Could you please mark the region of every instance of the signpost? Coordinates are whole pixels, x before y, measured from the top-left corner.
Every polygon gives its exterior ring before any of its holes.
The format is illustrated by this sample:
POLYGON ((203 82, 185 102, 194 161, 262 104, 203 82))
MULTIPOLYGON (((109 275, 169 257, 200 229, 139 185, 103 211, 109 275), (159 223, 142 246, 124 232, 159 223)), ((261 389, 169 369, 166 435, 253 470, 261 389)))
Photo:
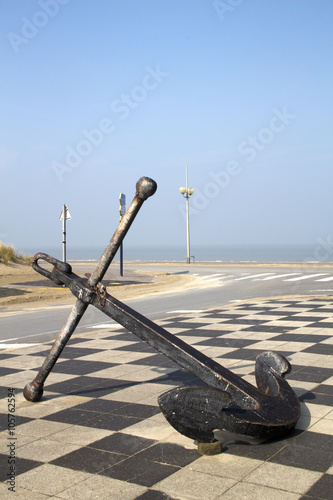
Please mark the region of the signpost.
POLYGON ((62 226, 63 230, 63 262, 66 262, 66 220, 71 220, 72 218, 66 204, 64 204, 63 207, 59 220, 62 220, 63 222, 62 226))
MULTIPOLYGON (((119 220, 121 221, 123 217, 126 212, 126 195, 122 193, 120 193, 119 198, 120 205, 119 208, 120 218, 119 220)), ((120 246, 120 276, 123 276, 123 241, 120 246)))

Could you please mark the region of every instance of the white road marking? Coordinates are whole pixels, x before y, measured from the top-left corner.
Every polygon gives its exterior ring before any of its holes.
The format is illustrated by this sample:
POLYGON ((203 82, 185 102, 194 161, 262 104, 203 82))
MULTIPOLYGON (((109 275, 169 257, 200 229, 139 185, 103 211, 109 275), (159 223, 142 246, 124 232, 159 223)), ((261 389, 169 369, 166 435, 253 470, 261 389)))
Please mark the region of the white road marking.
POLYGON ((104 324, 99 324, 87 327, 89 328, 96 329, 100 329, 117 328, 123 328, 120 324, 116 324, 112 323, 113 324, 106 323, 104 324))
POLYGON ((333 281, 333 276, 330 276, 330 277, 318 279, 319 280, 314 280, 320 282, 324 282, 333 281))
POLYGON ((17 343, 19 344, 0 344, 0 349, 19 348, 25 348, 39 345, 41 344, 31 343, 21 343, 23 344, 17 343))
POLYGON ((205 276, 202 277, 206 280, 209 278, 214 278, 220 276, 220 277, 224 275, 224 273, 218 273, 214 274, 205 276))
POLYGON ((202 310, 174 310, 172 311, 167 311, 166 314, 181 313, 201 313, 204 311, 202 310))
POLYGON ((222 279, 222 276, 218 276, 220 277, 217 277, 205 280, 207 282, 212 282, 217 281, 222 279))
POLYGON ((326 275, 328 273, 318 273, 320 274, 303 275, 305 276, 297 277, 294 278, 283 280, 288 282, 293 281, 297 281, 307 279, 313 278, 314 277, 326 275))
POLYGON ((289 273, 287 274, 281 274, 274 276, 270 276, 263 278, 258 278, 254 280, 263 281, 275 279, 282 278, 288 276, 296 275, 297 274, 302 274, 300 273, 289 273))
POLYGON ((259 274, 247 276, 240 278, 236 278, 235 281, 250 279, 259 277, 264 276, 275 274, 276 273, 261 273, 263 274, 259 274))

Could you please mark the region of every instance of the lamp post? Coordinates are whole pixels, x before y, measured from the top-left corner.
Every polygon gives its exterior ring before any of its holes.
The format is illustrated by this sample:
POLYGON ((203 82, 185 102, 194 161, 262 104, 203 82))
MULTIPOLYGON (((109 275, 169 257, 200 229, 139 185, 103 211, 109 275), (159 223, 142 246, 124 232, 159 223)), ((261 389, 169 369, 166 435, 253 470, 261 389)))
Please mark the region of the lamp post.
POLYGON ((187 254, 186 263, 190 263, 191 258, 190 253, 190 242, 189 221, 189 199, 191 195, 192 195, 194 191, 193 188, 188 188, 188 168, 186 163, 186 187, 183 186, 179 188, 180 193, 181 193, 186 200, 186 206, 187 228, 187 254))

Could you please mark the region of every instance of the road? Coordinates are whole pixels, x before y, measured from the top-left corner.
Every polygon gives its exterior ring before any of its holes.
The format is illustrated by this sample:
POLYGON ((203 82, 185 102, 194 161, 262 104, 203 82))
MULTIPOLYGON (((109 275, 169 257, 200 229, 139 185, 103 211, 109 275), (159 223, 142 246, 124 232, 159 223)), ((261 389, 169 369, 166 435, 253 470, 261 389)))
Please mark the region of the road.
MULTIPOLYGON (((125 279, 126 272, 133 275, 134 270, 176 273, 199 276, 206 286, 198 288, 188 289, 173 293, 153 295, 125 301, 132 308, 154 321, 158 321, 178 312, 204 309, 221 306, 235 302, 250 299, 276 296, 295 295, 333 295, 333 265, 295 264, 274 265, 264 264, 249 265, 241 264, 197 264, 156 264, 152 265, 142 264, 128 265, 125 269, 125 279)), ((0 348, 17 345, 36 344, 55 339, 71 310, 71 306, 55 306, 36 309, 24 309, 17 311, 6 311, 0 314, 0 348)), ((77 329, 77 333, 85 331, 92 331, 96 328, 112 328, 113 321, 102 313, 91 306, 86 312, 77 329)))

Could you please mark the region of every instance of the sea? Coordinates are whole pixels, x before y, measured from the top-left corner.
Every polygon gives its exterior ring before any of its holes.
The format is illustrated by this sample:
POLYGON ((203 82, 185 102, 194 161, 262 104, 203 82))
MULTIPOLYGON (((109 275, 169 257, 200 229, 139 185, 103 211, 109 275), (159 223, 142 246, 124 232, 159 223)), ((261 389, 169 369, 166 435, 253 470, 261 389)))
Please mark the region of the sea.
MULTIPOLYGON (((308 263, 326 263, 333 262, 333 245, 316 243, 312 245, 201 245, 192 245, 190 254, 192 262, 212 262, 269 263, 293 263, 297 262, 308 263)), ((140 262, 186 262, 186 246, 129 246, 123 245, 123 261, 140 262)), ((97 261, 105 250, 101 247, 73 247, 67 244, 66 251, 66 261, 97 261)), ((32 255, 38 252, 43 252, 62 260, 63 252, 62 245, 56 248, 26 248, 20 249, 26 254, 32 255)), ((114 260, 119 262, 119 250, 114 260)))

